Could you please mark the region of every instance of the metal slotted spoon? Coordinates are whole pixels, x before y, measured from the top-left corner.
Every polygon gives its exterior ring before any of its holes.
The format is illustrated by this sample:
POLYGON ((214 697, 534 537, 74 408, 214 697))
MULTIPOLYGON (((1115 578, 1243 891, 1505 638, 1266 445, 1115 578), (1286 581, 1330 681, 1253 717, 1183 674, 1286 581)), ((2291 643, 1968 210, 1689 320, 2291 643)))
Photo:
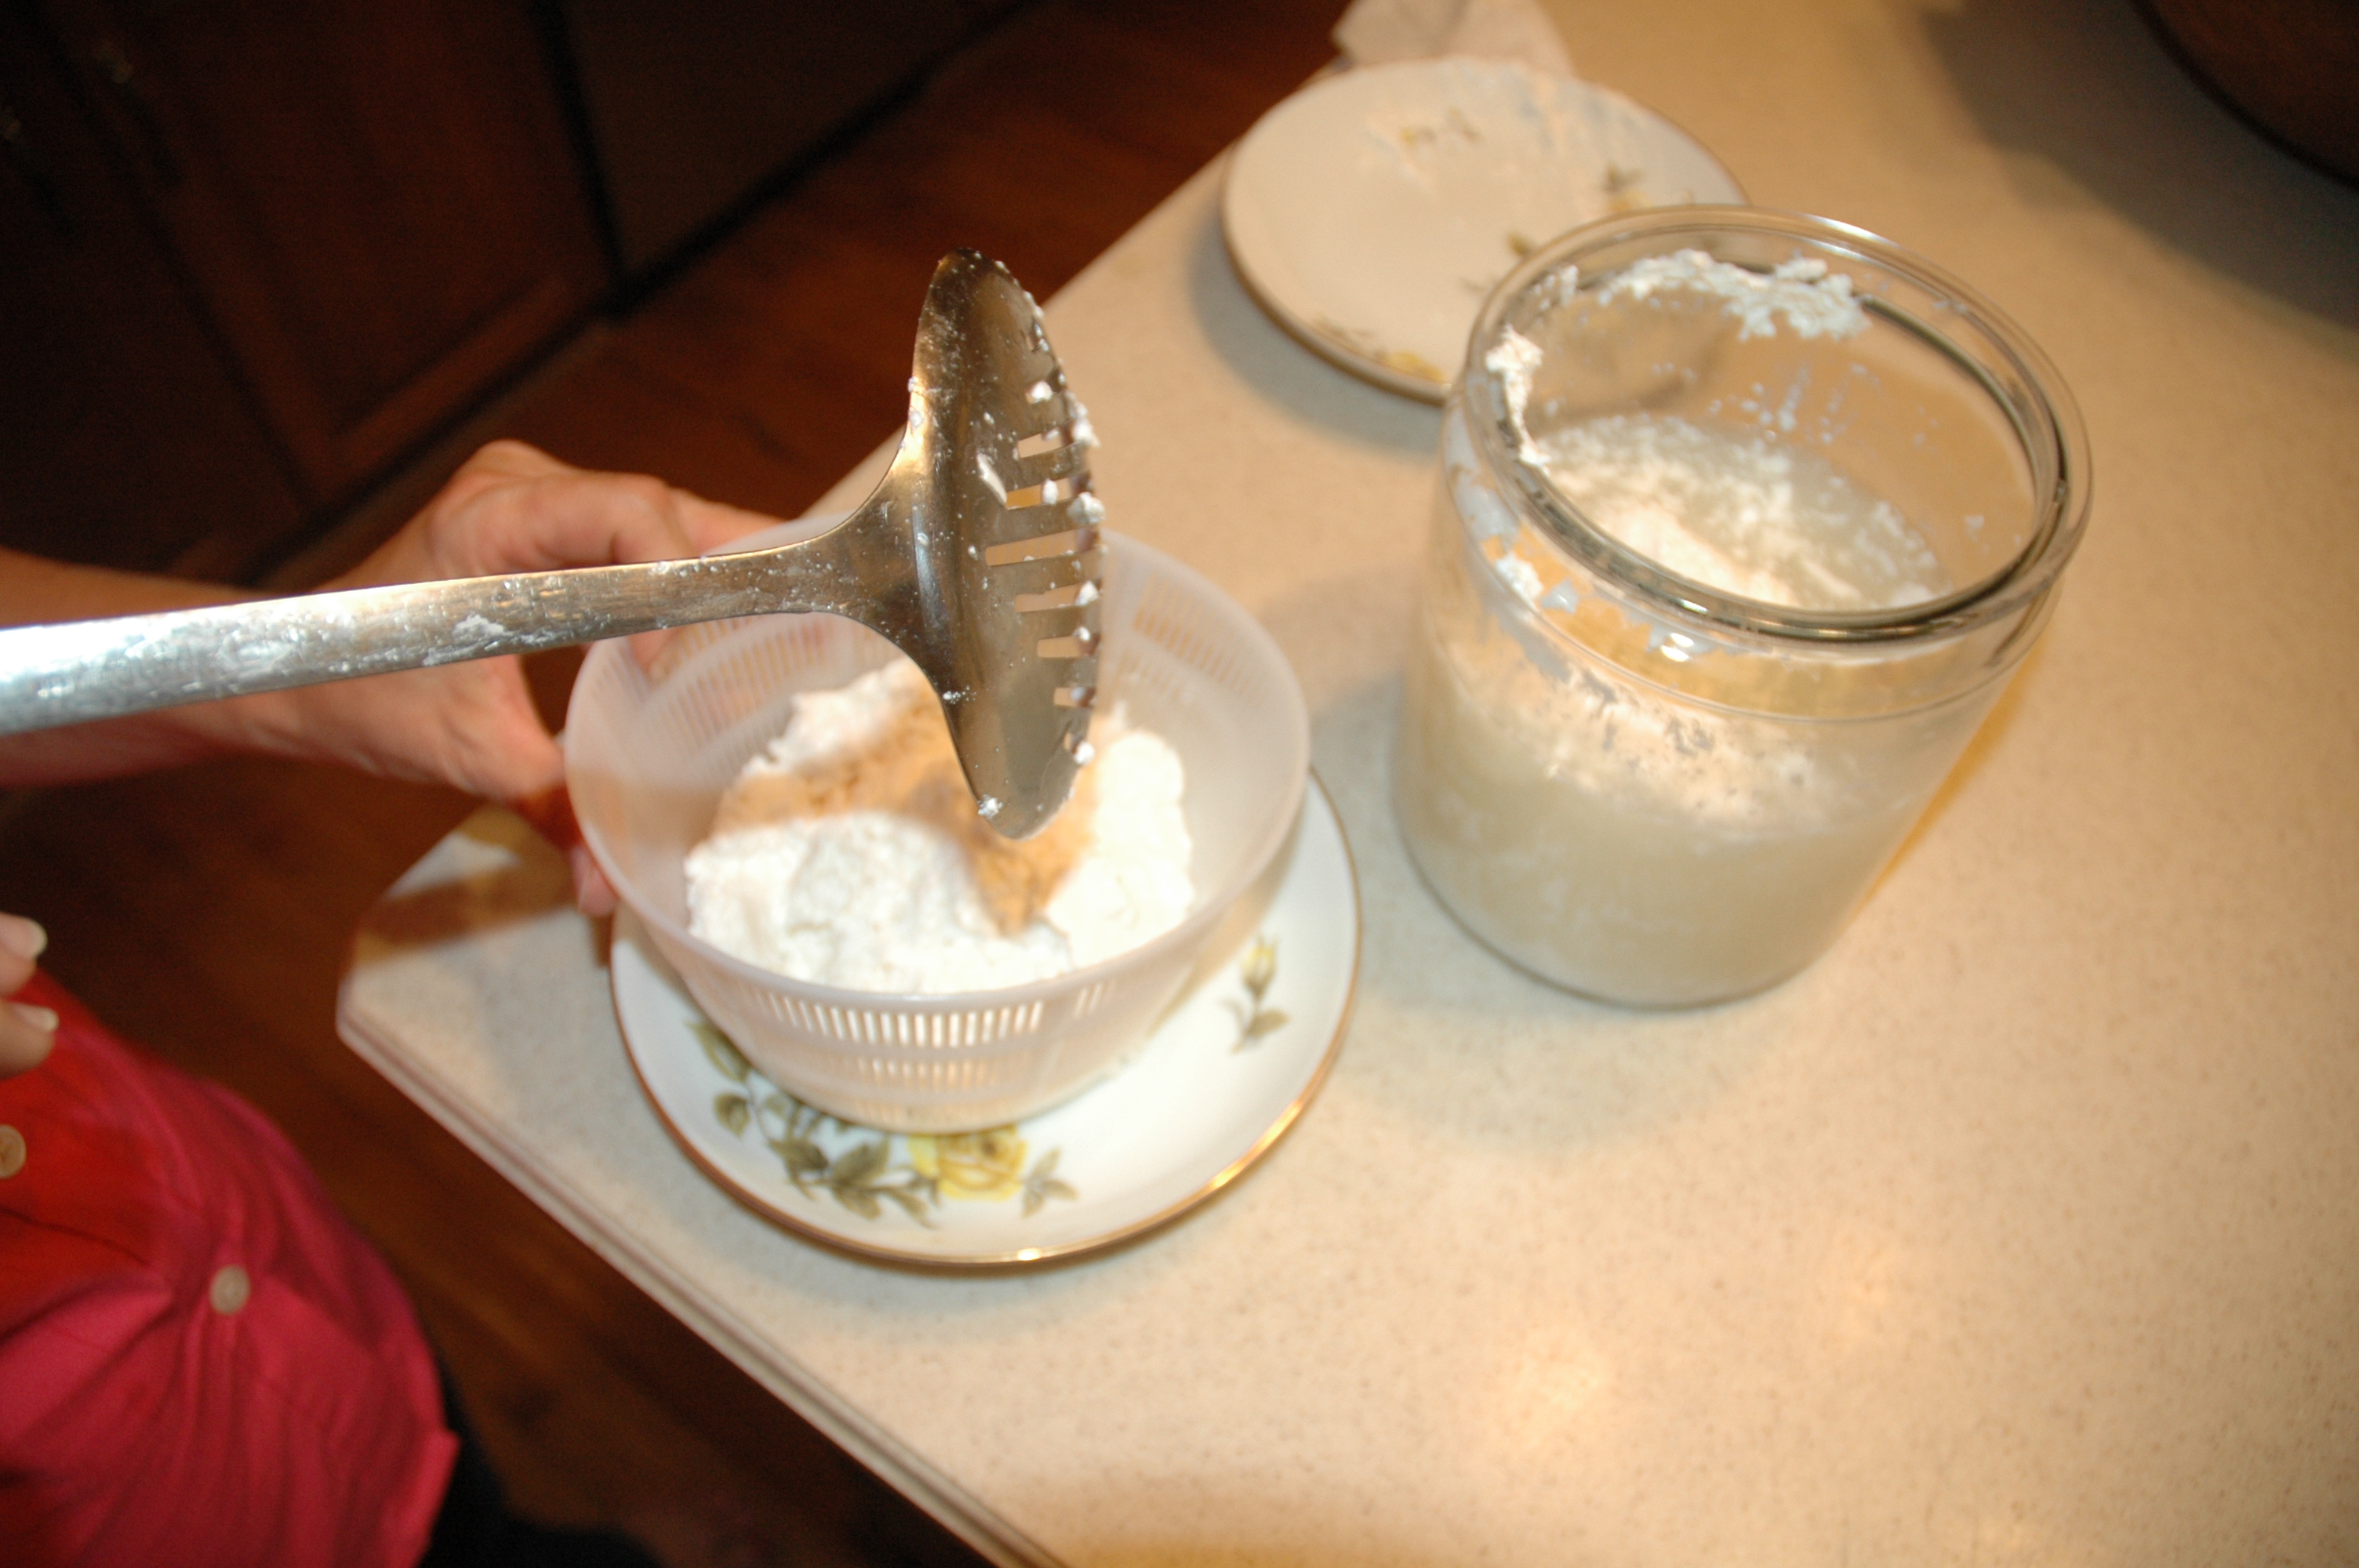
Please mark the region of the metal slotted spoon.
POLYGON ((1035 304, 1003 265, 963 249, 939 264, 919 317, 906 433, 886 477, 856 513, 823 535, 777 548, 654 563, 398 585, 124 618, 0 630, 0 735, 290 687, 588 642, 713 620, 788 611, 832 611, 870 626, 914 660, 939 695, 977 809, 1005 836, 1023 838, 1046 824, 1068 797, 1094 703, 1103 508, 1091 492, 1086 453, 1095 439, 1050 347, 1035 304))

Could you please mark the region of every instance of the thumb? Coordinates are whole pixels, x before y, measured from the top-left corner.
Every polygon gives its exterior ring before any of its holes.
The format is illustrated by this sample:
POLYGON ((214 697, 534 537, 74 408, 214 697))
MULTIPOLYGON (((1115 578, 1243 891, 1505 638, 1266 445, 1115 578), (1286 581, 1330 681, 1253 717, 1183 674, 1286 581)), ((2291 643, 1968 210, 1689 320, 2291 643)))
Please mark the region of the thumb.
POLYGON ((14 1001, 0 1001, 0 1080, 11 1077, 38 1066, 47 1058, 55 1043, 58 1017, 52 1010, 32 1004, 14 1001))
MULTIPOLYGON (((58 1020, 53 1011, 34 1004, 0 1000, 0 1080, 39 1065, 53 1046, 58 1020)), ((37 923, 20 916, 0 914, 0 995, 12 995, 31 978, 34 963, 46 945, 46 934, 37 923)))
POLYGON ((380 705, 375 715, 390 733, 414 737, 423 749, 428 774, 483 798, 511 804, 560 785, 564 771, 563 753, 540 717, 517 660, 508 657, 454 665, 427 672, 408 672, 388 679, 417 681, 401 694, 417 705, 415 711, 396 715, 389 703, 380 705))

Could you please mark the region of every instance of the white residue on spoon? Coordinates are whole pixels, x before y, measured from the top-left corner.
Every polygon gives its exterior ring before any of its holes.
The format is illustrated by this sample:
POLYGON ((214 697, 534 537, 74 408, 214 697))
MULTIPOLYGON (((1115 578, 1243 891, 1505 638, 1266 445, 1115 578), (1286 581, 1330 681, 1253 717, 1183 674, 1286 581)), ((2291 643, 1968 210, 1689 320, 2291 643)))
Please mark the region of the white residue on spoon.
POLYGON ((471 613, 452 626, 451 633, 454 639, 468 643, 481 643, 506 634, 508 629, 502 623, 491 621, 478 613, 471 613))

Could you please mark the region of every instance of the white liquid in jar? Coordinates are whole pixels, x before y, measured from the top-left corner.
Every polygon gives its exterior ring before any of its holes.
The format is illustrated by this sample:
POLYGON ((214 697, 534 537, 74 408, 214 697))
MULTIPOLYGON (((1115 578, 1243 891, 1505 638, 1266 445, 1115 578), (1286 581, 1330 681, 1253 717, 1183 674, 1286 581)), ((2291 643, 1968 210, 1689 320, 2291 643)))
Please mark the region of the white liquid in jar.
MULTIPOLYGON (((1620 667, 1636 656, 1723 662, 1732 686, 1778 677, 1774 655, 1721 648, 1647 624, 1596 593, 1580 568, 1514 519, 1479 474, 1458 409, 1444 429, 1446 491, 1423 623, 1410 657, 1400 743, 1398 811, 1413 854, 1437 892, 1479 936, 1544 977, 1610 1000, 1678 1006, 1743 995, 1793 974, 1826 947, 1907 833, 1995 692, 1987 686, 1930 709, 1869 721, 1746 712, 1659 687, 1620 667)), ((1931 551, 1893 510, 1809 452, 1672 419, 1619 416, 1553 433, 1539 449, 1552 481, 1602 529, 1681 575, 1728 593, 1811 608, 1878 608, 1934 597, 1948 588, 1931 551)))

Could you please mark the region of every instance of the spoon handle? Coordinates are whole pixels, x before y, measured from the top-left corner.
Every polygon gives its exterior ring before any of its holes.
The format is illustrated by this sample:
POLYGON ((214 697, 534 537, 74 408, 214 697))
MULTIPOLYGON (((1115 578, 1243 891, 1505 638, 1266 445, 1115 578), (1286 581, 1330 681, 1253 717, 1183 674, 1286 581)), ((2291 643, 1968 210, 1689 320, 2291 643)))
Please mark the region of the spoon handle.
POLYGON ((508 654, 528 652, 713 620, 786 611, 837 608, 838 595, 825 591, 832 534, 777 549, 649 563, 394 585, 111 619, 0 629, 0 735, 127 715, 161 708, 508 654))

